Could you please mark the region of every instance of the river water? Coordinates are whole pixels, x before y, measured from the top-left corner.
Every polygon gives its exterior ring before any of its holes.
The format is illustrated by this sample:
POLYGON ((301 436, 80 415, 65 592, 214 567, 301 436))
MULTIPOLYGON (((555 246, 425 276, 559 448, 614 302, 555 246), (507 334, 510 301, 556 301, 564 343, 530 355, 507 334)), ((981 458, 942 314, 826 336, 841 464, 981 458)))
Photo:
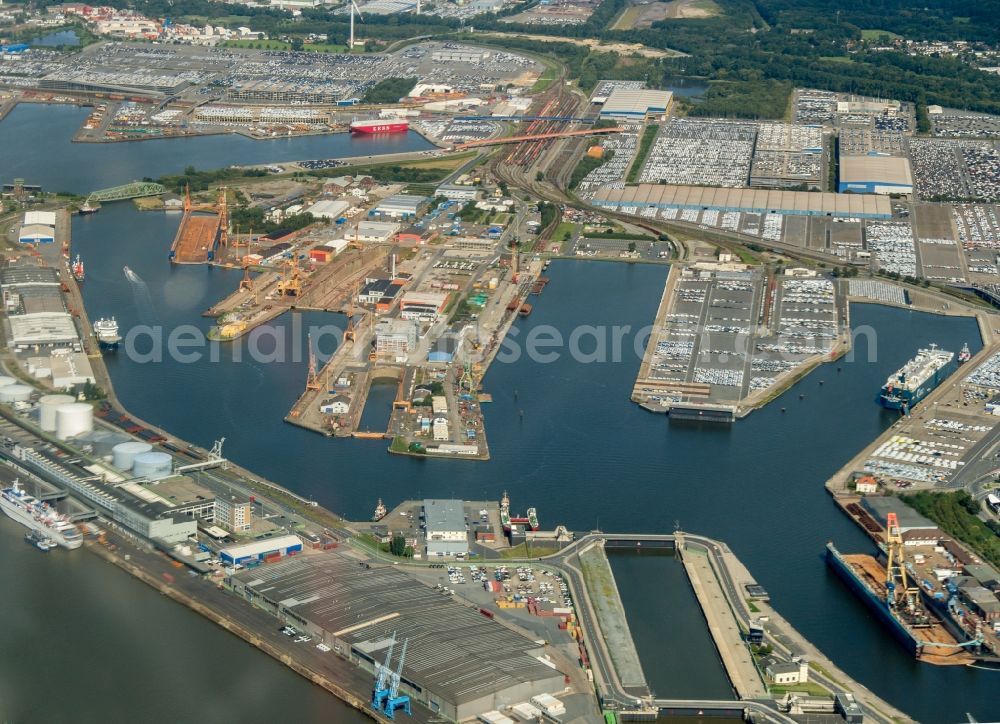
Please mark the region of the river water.
MULTIPOLYGON (((768 407, 729 428, 679 425, 637 408, 627 399, 639 364, 630 335, 651 322, 666 275, 665 267, 561 260, 551 265, 550 282, 529 318, 516 321, 511 340, 520 345, 534 330, 555 329, 567 335, 580 325, 592 325, 598 338, 628 326, 621 360, 577 362, 564 349, 553 362, 525 355, 493 364, 484 384, 496 401, 485 408, 492 460, 485 462, 422 460, 387 455, 384 441, 329 439, 286 424, 281 420, 302 389, 306 377, 305 328, 343 324, 336 315, 287 314, 262 334, 219 348, 218 361, 180 361, 144 362, 121 351, 108 363, 118 396, 135 414, 205 447, 224 434, 227 457, 353 519, 369 516, 379 496, 389 504, 420 496, 494 497, 509 490, 515 509, 536 505, 544 527, 563 522, 573 529, 654 532, 683 528, 726 540, 770 593, 775 606, 809 639, 868 687, 923 721, 954 721, 969 711, 982 720, 1000 716, 996 674, 969 669, 941 668, 915 664, 825 565, 821 556, 827 539, 846 551, 871 549, 866 537, 833 506, 823 487, 823 482, 894 419, 874 402, 884 378, 929 341, 955 351, 967 340, 974 351, 980 347, 975 322, 870 305, 852 305, 852 325, 874 332, 857 340, 854 360, 821 367, 768 407), (274 361, 252 360, 255 352, 282 351, 274 361)), ((135 211, 130 204, 108 204, 99 214, 74 220, 74 250, 86 260, 85 304, 91 317, 115 314, 124 329, 209 325, 199 313, 238 285, 239 273, 199 267, 172 267, 165 259, 179 216, 135 211), (121 271, 127 263, 143 282, 129 282, 121 271)), ((0 126, 0 147, 15 167, 30 169, 43 159, 37 177, 75 179, 62 187, 89 189, 196 165, 202 169, 243 162, 245 138, 214 138, 211 160, 188 157, 188 139, 93 147, 114 152, 114 168, 63 165, 53 151, 40 150, 39 125, 16 118, 22 106, 0 126), (147 169, 146 148, 163 147, 154 154, 147 169)), ((49 572, 49 563, 22 568, 18 584, 0 602, 0 612, 30 608, 38 589, 64 592, 68 616, 101 608, 93 587, 77 588, 49 572)), ((207 680, 191 678, 185 696, 231 707, 232 718, 264 722, 296 695, 272 694, 273 710, 241 704, 227 675, 207 680)), ((84 643, 67 630, 40 642, 38 657, 0 657, 0 668, 16 667, 27 690, 44 696, 49 656, 76 650, 84 643)), ((630 606, 630 627, 651 637, 699 618, 678 596, 666 609, 646 602, 630 606)), ((111 656, 102 661, 106 674, 137 690, 134 705, 155 709, 159 696, 144 687, 153 667, 120 666, 111 656)), ((638 643, 643 663, 657 692, 668 693, 675 649, 638 643)), ((175 626, 198 631, 198 656, 215 657, 230 637, 201 622, 175 626)), ((619 575, 620 580, 652 575, 668 587, 681 585, 667 573, 635 569, 619 575)), ((98 699, 78 699, 79 718, 92 719, 105 711, 98 699)), ((267 162, 334 154, 272 154, 267 162)), ((220 669, 243 664, 242 653, 218 660, 220 669)), ((706 690, 719 685, 715 673, 695 677, 706 690)), ((115 638, 115 650, 138 644, 124 634, 115 638)), ((293 682, 291 672, 275 671, 269 681, 293 682)), ((343 707, 327 697, 330 716, 341 717, 343 707)), ((168 626, 142 609, 145 625, 168 626)), ((588 335, 580 347, 590 353, 595 345, 588 335)))

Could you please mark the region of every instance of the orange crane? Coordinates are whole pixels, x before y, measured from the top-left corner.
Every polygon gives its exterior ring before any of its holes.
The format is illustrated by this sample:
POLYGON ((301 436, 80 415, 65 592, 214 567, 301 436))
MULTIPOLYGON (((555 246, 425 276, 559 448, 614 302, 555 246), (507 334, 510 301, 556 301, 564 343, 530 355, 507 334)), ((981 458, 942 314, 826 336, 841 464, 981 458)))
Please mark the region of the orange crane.
MULTIPOLYGON (((242 291, 254 291, 254 283, 249 273, 249 261, 248 261, 250 242, 252 238, 252 229, 251 229, 246 246, 246 250, 242 259, 243 277, 240 283, 239 289, 242 291)), ((237 246, 239 246, 238 239, 239 235, 237 230, 236 239, 237 237, 237 246)))
POLYGON ((297 254, 294 251, 291 258, 286 264, 282 273, 282 277, 277 286, 277 290, 279 297, 296 297, 301 294, 302 284, 297 254))
POLYGON ((322 386, 320 380, 317 368, 317 364, 315 352, 311 340, 311 334, 307 336, 307 342, 309 350, 309 357, 307 377, 306 388, 307 391, 316 391, 320 390, 322 386))
POLYGON ((354 326, 355 306, 355 299, 359 291, 359 282, 356 282, 352 289, 349 290, 347 313, 347 324, 343 334, 343 342, 352 341, 356 341, 356 331, 354 326))

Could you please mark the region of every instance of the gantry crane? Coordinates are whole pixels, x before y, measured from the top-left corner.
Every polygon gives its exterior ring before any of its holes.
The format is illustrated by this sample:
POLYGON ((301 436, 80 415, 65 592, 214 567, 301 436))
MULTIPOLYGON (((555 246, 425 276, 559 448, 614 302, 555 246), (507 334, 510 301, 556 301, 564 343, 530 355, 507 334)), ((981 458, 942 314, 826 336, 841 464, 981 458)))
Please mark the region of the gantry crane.
POLYGON ((396 670, 390 675, 390 683, 388 693, 383 710, 383 714, 391 720, 393 720, 395 711, 402 708, 407 714, 412 716, 410 697, 404 694, 399 694, 399 687, 401 679, 401 673, 405 658, 408 643, 408 639, 405 639, 398 662, 396 670))
POLYGON ((376 670, 377 676, 372 695, 372 707, 380 712, 389 696, 389 689, 387 686, 390 677, 392 673, 389 667, 396 640, 395 632, 390 640, 389 648, 384 662, 377 665, 376 670))
MULTIPOLYGON (((249 255, 250 239, 252 239, 252 228, 246 244, 246 250, 242 259, 243 277, 239 286, 240 291, 248 291, 252 292, 254 289, 254 283, 249 272, 249 255)), ((237 240, 236 245, 239 246, 238 237, 239 239, 238 228, 236 236, 237 240)))
POLYGON ((910 582, 907 574, 904 551, 904 543, 896 512, 887 513, 885 541, 887 556, 886 605, 905 610, 912 615, 918 611, 920 593, 918 588, 910 582))
POLYGON ((308 355, 308 367, 306 387, 306 391, 318 391, 322 387, 317 367, 316 355, 311 340, 311 334, 307 335, 308 355))
POLYGON ((356 331, 354 326, 355 306, 355 301, 356 297, 359 292, 359 281, 349 291, 347 313, 347 324, 343 334, 343 342, 352 341, 356 341, 356 331))
POLYGON ((286 263, 282 272, 282 276, 277 286, 277 292, 280 297, 295 297, 301 295, 302 284, 297 253, 292 252, 292 256, 286 263))

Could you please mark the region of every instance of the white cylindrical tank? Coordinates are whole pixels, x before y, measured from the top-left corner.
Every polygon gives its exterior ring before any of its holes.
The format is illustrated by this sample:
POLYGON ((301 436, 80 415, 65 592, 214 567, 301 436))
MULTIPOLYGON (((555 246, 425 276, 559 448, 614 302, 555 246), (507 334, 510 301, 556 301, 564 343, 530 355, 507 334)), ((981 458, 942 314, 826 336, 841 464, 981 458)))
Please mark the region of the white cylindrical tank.
POLYGON ((51 394, 42 396, 39 400, 39 418, 40 426, 43 431, 50 432, 56 431, 56 423, 57 409, 62 406, 75 402, 75 398, 69 395, 59 394, 51 394))
POLYGON ((0 388, 0 402, 8 403, 19 402, 25 402, 29 400, 34 389, 26 385, 18 384, 13 384, 0 388))
POLYGON ((135 477, 147 477, 153 479, 165 477, 172 473, 172 458, 168 453, 155 452, 146 452, 135 456, 132 472, 135 477))
POLYGON ((15 378, 8 376, 4 376, 0 375, 0 388, 15 384, 17 380, 15 378))
POLYGON ((145 453, 149 453, 153 450, 152 445, 143 442, 129 441, 115 445, 112 449, 112 464, 121 471, 128 471, 132 469, 136 457, 145 453))
POLYGON ((82 433, 89 432, 93 429, 93 407, 87 403, 75 402, 59 406, 56 410, 56 436, 60 439, 66 439, 82 433))

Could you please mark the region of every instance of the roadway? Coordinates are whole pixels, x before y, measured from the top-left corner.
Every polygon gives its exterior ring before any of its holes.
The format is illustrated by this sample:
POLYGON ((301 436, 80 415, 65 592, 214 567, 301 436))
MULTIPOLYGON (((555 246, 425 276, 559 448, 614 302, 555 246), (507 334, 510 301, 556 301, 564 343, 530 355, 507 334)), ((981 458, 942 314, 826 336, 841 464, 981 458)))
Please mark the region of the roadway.
MULTIPOLYGON (((748 709, 772 721, 790 722, 795 720, 779 710, 776 702, 752 700, 719 701, 654 699, 643 700, 629 694, 621 685, 605 646, 582 574, 572 563, 572 557, 584 547, 612 540, 663 542, 677 542, 678 536, 667 534, 610 534, 591 532, 544 561, 556 564, 567 575, 575 595, 577 614, 591 644, 587 647, 596 673, 600 675, 602 696, 606 708, 614 708, 615 703, 631 708, 638 706, 655 706, 660 708, 705 709, 748 709)), ((775 650, 789 659, 794 655, 806 655, 833 675, 810 668, 810 678, 834 693, 852 693, 864 707, 866 715, 872 720, 884 724, 893 724, 910 719, 852 679, 825 657, 774 612, 765 635, 775 650)), ((744 603, 744 597, 732 569, 741 565, 725 543, 706 537, 682 533, 684 547, 697 546, 707 553, 729 606, 744 628, 748 628, 752 618, 744 603)))

